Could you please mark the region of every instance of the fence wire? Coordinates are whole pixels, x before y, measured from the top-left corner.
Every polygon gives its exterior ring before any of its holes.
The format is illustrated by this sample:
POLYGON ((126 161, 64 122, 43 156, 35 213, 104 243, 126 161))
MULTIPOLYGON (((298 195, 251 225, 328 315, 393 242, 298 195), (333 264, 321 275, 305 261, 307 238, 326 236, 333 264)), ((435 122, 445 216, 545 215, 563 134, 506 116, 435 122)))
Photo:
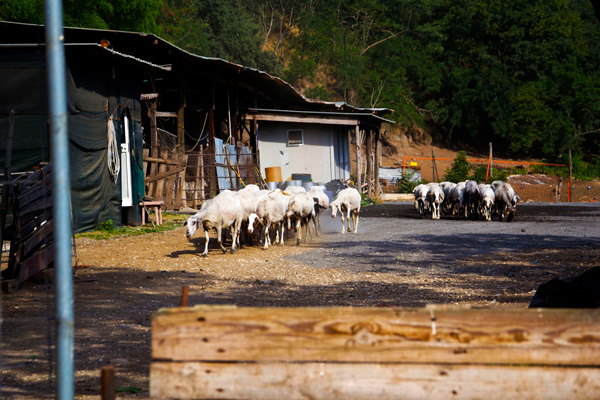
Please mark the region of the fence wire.
POLYGON ((204 201, 213 197, 224 190, 238 190, 249 184, 255 184, 260 185, 262 179, 255 160, 257 156, 243 147, 236 152, 236 156, 227 153, 211 154, 188 153, 185 174, 184 199, 188 207, 199 208, 204 201))

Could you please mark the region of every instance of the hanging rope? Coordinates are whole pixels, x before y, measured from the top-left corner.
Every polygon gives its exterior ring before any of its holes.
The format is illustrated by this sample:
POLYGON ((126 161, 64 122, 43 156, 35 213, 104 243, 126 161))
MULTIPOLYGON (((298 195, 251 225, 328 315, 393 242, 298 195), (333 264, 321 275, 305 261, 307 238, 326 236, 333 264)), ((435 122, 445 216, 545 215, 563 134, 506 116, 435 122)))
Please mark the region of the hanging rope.
POLYGON ((117 142, 116 133, 113 122, 112 116, 110 116, 107 125, 107 137, 108 143, 107 162, 109 171, 115 183, 117 182, 120 171, 120 159, 119 157, 120 149, 117 142))

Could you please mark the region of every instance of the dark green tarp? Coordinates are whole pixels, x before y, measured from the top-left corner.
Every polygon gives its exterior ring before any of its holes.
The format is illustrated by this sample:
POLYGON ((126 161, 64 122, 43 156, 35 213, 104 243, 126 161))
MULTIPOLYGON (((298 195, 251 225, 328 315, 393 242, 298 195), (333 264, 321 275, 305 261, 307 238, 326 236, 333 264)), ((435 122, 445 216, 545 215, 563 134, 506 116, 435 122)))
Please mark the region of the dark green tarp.
MULTIPOLYGON (((68 123, 70 146, 70 168, 73 227, 75 232, 91 230, 103 222, 110 220, 117 226, 125 220, 128 224, 139 224, 141 220, 137 192, 143 193, 141 110, 140 99, 143 73, 128 66, 121 66, 113 59, 107 59, 94 47, 89 48, 77 46, 66 48, 67 67, 68 123), (121 208, 121 178, 115 181, 109 172, 107 159, 108 155, 107 125, 109 116, 113 116, 118 140, 120 145, 122 125, 121 118, 126 108, 134 121, 130 124, 131 161, 135 207, 121 208)), ((49 141, 47 124, 46 75, 44 54, 37 49, 22 50, 2 49, 0 53, 0 76, 6 77, 0 82, 0 169, 4 168, 6 139, 8 128, 8 116, 11 109, 16 110, 13 150, 11 160, 13 172, 30 171, 41 162, 49 161, 49 141)))

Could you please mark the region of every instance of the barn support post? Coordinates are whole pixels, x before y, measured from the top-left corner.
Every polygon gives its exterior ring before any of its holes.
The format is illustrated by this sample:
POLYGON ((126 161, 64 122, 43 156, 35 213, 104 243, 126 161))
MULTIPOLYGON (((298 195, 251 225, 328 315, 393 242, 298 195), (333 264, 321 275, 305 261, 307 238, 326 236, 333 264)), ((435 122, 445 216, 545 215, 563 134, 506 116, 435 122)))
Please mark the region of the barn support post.
POLYGON ((73 272, 71 262, 71 229, 69 159, 69 147, 68 136, 66 74, 62 9, 62 1, 44 1, 45 22, 48 98, 51 138, 51 154, 54 165, 53 182, 54 187, 53 208, 55 227, 54 233, 55 247, 55 285, 56 307, 57 341, 57 400, 74 399, 74 324, 73 301, 73 272))
POLYGON ((379 198, 381 192, 381 188, 379 178, 379 172, 381 156, 381 141, 380 132, 378 129, 375 134, 375 158, 374 169, 375 191, 375 197, 379 198))
MULTIPOLYGON (((214 104, 209 109, 209 137, 207 150, 207 154, 212 164, 214 164, 215 160, 215 141, 214 118, 214 104)), ((210 167, 207 172, 210 178, 209 193, 210 198, 215 197, 218 192, 218 185, 216 177, 216 167, 210 167)))
POLYGON ((372 155, 373 149, 372 142, 372 131, 368 129, 367 133, 366 144, 366 173, 367 193, 368 197, 373 197, 373 189, 372 185, 373 173, 373 164, 372 155))
MULTIPOLYGON (((150 154, 152 158, 159 158, 158 141, 157 126, 156 103, 156 99, 149 102, 150 114, 150 126, 151 146, 151 150, 150 154)), ((150 168, 149 175, 153 176, 157 175, 158 171, 157 162, 150 162, 150 168)), ((157 183, 148 183, 148 194, 154 197, 154 189, 157 183)))
POLYGON ((178 155, 179 160, 182 160, 185 153, 185 125, 184 121, 186 102, 185 81, 183 73, 180 73, 179 82, 178 102, 177 119, 177 137, 178 155))
POLYGON ((358 123, 355 127, 356 145, 356 178, 357 180, 356 185, 358 190, 362 193, 362 169, 361 148, 360 129, 358 123))

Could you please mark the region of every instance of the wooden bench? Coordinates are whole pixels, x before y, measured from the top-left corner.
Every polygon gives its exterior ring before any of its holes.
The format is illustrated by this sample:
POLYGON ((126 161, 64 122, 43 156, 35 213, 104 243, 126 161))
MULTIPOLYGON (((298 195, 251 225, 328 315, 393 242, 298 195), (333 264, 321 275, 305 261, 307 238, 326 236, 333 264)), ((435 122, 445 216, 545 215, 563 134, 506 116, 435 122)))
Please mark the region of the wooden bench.
POLYGON ((161 309, 154 314, 152 320, 152 361, 150 373, 150 394, 152 398, 205 399, 447 399, 583 399, 600 398, 600 310, 545 309, 503 310, 480 310, 438 307, 416 309, 382 308, 242 308, 226 306, 197 306, 190 308, 161 309))
MULTIPOLYGON (((142 225, 144 225, 146 221, 146 212, 149 208, 154 211, 156 221, 156 225, 162 225, 162 208, 165 204, 164 201, 143 201, 138 204, 142 207, 142 225)), ((150 215, 147 216, 150 218, 150 215)))

